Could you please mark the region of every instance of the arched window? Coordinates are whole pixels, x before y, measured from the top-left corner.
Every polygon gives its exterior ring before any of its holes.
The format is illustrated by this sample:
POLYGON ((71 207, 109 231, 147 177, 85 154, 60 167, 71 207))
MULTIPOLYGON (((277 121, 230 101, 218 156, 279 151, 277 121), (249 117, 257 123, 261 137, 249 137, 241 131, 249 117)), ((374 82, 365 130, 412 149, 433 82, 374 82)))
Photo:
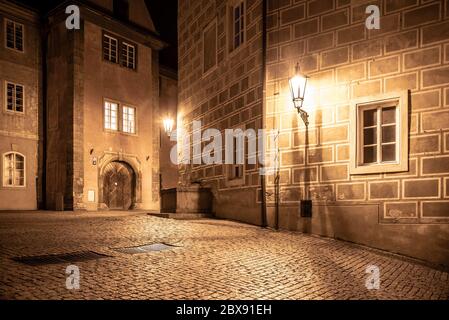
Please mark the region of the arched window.
POLYGON ((25 186, 25 157, 19 153, 11 152, 13 153, 8 153, 3 156, 3 186, 8 187, 20 187, 25 186))

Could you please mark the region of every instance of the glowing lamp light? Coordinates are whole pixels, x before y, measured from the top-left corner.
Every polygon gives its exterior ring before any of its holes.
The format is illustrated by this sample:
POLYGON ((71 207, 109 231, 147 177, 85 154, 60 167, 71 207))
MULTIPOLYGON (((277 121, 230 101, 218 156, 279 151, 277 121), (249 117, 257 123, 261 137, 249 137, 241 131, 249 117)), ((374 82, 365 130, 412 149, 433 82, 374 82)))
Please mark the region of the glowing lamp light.
POLYGON ((302 74, 301 75, 299 63, 297 63, 295 69, 295 74, 289 81, 291 92, 293 102, 295 107, 306 125, 306 126, 310 125, 308 120, 309 116, 306 111, 303 110, 303 105, 305 97, 306 89, 307 85, 308 77, 302 74))
POLYGON ((164 129, 167 135, 170 137, 172 132, 173 132, 174 122, 174 120, 170 118, 165 118, 163 121, 164 129))

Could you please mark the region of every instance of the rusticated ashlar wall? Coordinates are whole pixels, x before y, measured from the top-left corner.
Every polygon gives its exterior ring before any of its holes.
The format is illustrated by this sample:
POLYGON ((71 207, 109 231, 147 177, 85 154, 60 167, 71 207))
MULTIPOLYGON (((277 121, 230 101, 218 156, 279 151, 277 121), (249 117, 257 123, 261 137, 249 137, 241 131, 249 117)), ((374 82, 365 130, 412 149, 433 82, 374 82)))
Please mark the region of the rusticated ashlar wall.
POLYGON ((344 239, 439 262, 449 263, 449 196, 448 192, 449 160, 449 35, 449 1, 377 1, 321 0, 307 1, 271 0, 269 6, 267 89, 267 124, 279 131, 280 169, 280 197, 269 199, 274 208, 276 201, 280 206, 280 226, 344 239), (409 172, 365 175, 351 175, 350 167, 351 104, 354 100, 402 90, 409 90, 409 172), (306 137, 306 128, 289 103, 288 79, 293 73, 296 62, 300 63, 302 69, 310 78, 305 107, 310 114, 310 125, 306 137), (368 30, 365 25, 367 5, 379 6, 381 16, 379 30, 368 30), (314 213, 311 222, 298 217, 298 201, 305 198, 314 199, 314 213))

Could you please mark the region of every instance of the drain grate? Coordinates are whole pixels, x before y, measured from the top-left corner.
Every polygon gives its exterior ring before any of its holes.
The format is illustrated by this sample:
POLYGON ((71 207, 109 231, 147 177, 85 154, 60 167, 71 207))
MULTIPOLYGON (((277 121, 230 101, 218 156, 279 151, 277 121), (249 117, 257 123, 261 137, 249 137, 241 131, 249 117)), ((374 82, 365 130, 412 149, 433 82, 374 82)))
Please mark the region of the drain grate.
POLYGON ((38 266, 55 264, 70 263, 81 262, 100 259, 109 257, 111 256, 101 254, 91 251, 86 251, 82 252, 75 252, 60 254, 56 254, 36 256, 15 257, 11 260, 21 263, 32 266, 38 266))
POLYGON ((153 244, 146 245, 140 246, 114 249, 115 251, 127 254, 136 254, 143 253, 156 252, 168 250, 175 248, 177 246, 160 243, 155 243, 153 244))

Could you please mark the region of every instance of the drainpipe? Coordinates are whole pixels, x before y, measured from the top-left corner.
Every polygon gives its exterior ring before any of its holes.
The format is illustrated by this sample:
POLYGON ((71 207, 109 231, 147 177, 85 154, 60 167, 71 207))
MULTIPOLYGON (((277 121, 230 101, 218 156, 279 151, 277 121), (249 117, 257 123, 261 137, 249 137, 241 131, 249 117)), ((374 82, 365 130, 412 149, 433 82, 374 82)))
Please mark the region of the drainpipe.
MULTIPOLYGON (((265 129, 266 95, 266 73, 267 39, 267 1, 262 0, 263 5, 262 8, 262 79, 263 83, 262 106, 262 125, 265 129)), ((267 214, 266 191, 266 179, 265 175, 261 175, 261 190, 262 194, 261 217, 261 225, 263 228, 267 227, 267 214)), ((262 166, 265 167, 265 162, 262 166)))
POLYGON ((41 33, 41 65, 41 73, 42 85, 40 94, 43 96, 41 101, 42 105, 42 146, 42 163, 41 192, 41 201, 42 201, 40 209, 47 209, 47 142, 47 88, 48 84, 47 69, 47 52, 48 38, 49 30, 46 18, 42 18, 40 22, 42 30, 41 33))

